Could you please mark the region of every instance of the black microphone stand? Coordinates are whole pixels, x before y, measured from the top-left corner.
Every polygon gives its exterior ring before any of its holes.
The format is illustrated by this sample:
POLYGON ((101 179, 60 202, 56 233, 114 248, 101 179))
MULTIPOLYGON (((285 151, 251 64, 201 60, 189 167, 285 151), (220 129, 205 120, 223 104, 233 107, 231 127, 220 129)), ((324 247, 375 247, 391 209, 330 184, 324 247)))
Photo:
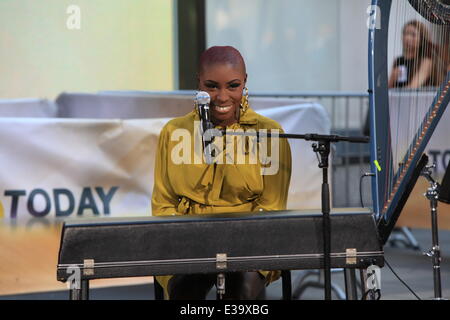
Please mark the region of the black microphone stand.
POLYGON ((331 142, 335 142, 344 141, 356 143, 365 143, 369 142, 369 137, 346 137, 335 135, 306 134, 303 139, 307 141, 318 141, 312 144, 313 151, 321 157, 318 157, 319 162, 318 166, 322 169, 322 189, 321 196, 322 204, 321 202, 323 221, 323 231, 324 273, 324 280, 325 290, 324 294, 325 300, 331 300, 331 231, 330 208, 330 194, 328 180, 328 175, 330 146, 331 142))
MULTIPOLYGON (((275 137, 293 139, 302 139, 308 141, 316 141, 317 143, 312 144, 313 151, 320 156, 319 161, 319 168, 321 168, 323 173, 321 196, 322 200, 321 204, 321 208, 323 219, 323 247, 324 285, 325 289, 324 296, 325 300, 331 300, 331 233, 330 210, 330 194, 328 180, 328 174, 330 147, 331 142, 335 142, 344 141, 354 143, 369 143, 369 137, 347 137, 336 135, 306 134, 294 134, 280 133, 274 135, 275 137)), ((222 131, 222 134, 253 136, 260 136, 259 132, 255 133, 235 132, 222 131)), ((273 135, 269 132, 260 135, 264 137, 270 137, 273 135)))
POLYGON ((323 219, 323 241, 324 263, 324 275, 325 293, 324 291, 325 300, 331 300, 331 232, 330 209, 330 196, 328 180, 328 171, 329 165, 328 160, 330 152, 330 140, 319 140, 318 144, 313 142, 312 147, 314 152, 320 155, 318 167, 322 169, 322 187, 321 198, 322 202, 321 204, 323 219))
POLYGON ((422 172, 421 175, 426 178, 430 185, 425 194, 424 194, 430 202, 431 215, 432 229, 432 248, 428 252, 424 253, 428 257, 432 258, 433 268, 434 295, 434 300, 446 300, 442 297, 441 274, 441 269, 440 265, 441 261, 441 252, 439 244, 438 231, 439 233, 438 224, 438 220, 437 209, 439 197, 440 188, 440 184, 431 177, 432 170, 437 165, 433 164, 425 167, 422 172))

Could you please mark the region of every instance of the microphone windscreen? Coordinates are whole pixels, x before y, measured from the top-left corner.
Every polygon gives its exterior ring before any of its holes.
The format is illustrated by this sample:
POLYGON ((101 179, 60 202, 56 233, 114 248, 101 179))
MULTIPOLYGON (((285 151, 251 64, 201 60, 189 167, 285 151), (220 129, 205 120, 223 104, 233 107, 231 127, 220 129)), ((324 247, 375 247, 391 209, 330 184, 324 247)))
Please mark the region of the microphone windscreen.
POLYGON ((202 105, 209 104, 210 102, 210 96, 207 92, 201 91, 199 91, 196 96, 196 99, 197 103, 202 105))

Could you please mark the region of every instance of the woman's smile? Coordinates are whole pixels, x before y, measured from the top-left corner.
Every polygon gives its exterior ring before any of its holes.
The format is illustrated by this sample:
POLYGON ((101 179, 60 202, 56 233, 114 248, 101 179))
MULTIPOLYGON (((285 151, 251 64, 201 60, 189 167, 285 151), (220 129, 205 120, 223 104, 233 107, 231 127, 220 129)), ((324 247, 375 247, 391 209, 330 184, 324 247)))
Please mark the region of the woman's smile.
POLYGON ((224 106, 214 105, 213 107, 214 111, 221 114, 225 114, 229 112, 229 111, 233 109, 233 105, 231 104, 229 105, 224 106))

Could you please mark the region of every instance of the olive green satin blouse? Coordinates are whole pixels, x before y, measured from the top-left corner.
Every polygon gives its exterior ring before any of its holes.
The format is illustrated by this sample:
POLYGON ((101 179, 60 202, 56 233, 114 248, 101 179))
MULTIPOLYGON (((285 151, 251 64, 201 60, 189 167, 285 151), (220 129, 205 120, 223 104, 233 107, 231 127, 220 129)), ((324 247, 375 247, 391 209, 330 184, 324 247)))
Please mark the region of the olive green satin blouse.
MULTIPOLYGON (((156 216, 168 215, 201 214, 282 210, 286 208, 291 172, 291 151, 287 139, 278 139, 278 154, 274 142, 274 138, 265 139, 268 151, 258 149, 260 142, 251 144, 244 137, 240 144, 235 140, 224 137, 218 145, 216 163, 206 164, 202 156, 201 138, 196 140, 199 136, 197 128, 200 120, 197 111, 193 111, 184 116, 170 120, 163 128, 160 134, 155 162, 154 183, 152 198, 152 214, 156 216)), ((226 130, 268 130, 276 129, 283 133, 281 126, 275 121, 260 115, 248 108, 245 112, 241 111, 239 122, 227 127, 226 130)), ((266 277, 269 283, 279 277, 279 273, 261 271, 266 277)), ((167 297, 167 286, 170 276, 156 277, 164 288, 167 297)))

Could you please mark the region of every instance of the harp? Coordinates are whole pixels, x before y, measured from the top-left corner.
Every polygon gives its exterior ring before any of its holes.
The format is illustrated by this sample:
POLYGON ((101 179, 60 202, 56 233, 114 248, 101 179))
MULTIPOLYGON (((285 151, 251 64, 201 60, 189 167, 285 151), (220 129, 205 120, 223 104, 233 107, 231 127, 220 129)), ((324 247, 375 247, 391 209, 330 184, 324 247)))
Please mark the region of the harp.
POLYGON ((450 100, 450 69, 449 46, 450 24, 450 0, 373 0, 369 10, 369 88, 371 143, 371 171, 376 174, 372 180, 372 190, 373 208, 377 221, 381 240, 384 245, 393 228, 419 174, 426 161, 422 156, 425 148, 450 100))

